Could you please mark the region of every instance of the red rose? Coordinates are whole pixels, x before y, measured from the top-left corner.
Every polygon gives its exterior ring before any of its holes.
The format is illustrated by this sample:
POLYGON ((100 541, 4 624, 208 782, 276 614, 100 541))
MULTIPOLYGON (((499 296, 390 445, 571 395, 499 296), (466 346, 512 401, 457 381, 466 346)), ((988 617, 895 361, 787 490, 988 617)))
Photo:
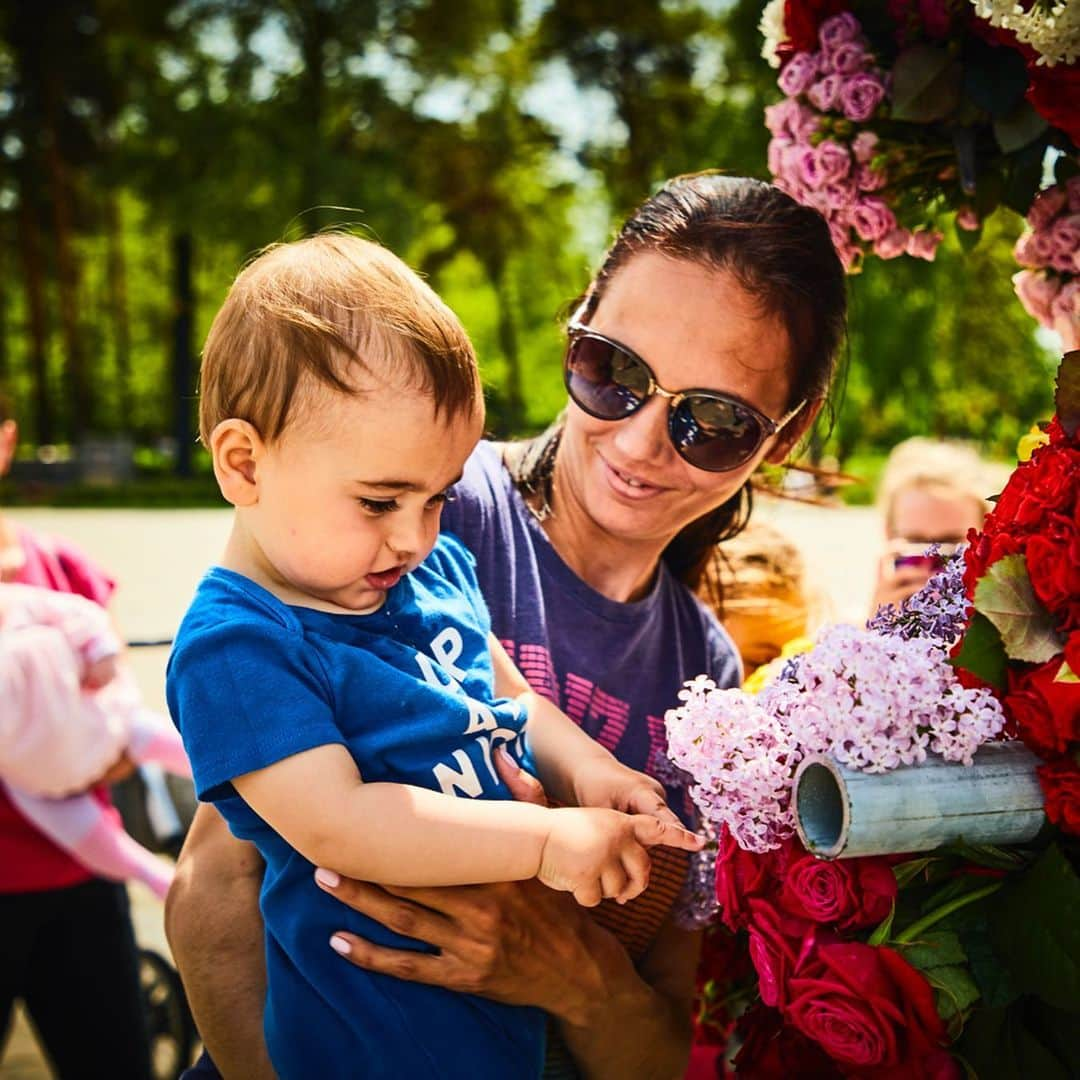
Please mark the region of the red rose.
POLYGON ((832 16, 848 9, 848 4, 842 0, 786 0, 784 7, 784 25, 787 39, 777 50, 779 56, 784 62, 799 51, 814 52, 819 49, 818 30, 822 22, 832 16))
POLYGON ((1023 551, 1023 542, 1012 535, 1004 533, 990 533, 984 529, 983 533, 971 538, 964 555, 965 565, 963 580, 966 596, 973 601, 976 584, 990 566, 1000 558, 1023 551))
POLYGON ((843 929, 873 925, 886 917, 897 892, 895 876, 887 863, 877 858, 827 861, 807 855, 792 862, 784 879, 779 902, 791 914, 822 924, 836 924, 843 929))
POLYGON ((1050 759, 1065 752, 1071 742, 1080 741, 1080 683, 1054 681, 1064 661, 1060 655, 1050 661, 1019 673, 1014 668, 1008 671, 1009 689, 1003 701, 1003 707, 1018 736, 1039 755, 1050 759))
POLYGON ((1055 619, 1055 624, 1064 631, 1080 628, 1080 533, 1071 518, 1058 514, 1050 514, 1043 532, 1028 539, 1025 556, 1028 573, 1035 593, 1055 619))
POLYGON ((739 930, 747 926, 748 916, 747 900, 752 897, 760 896, 772 889, 775 879, 782 878, 795 850, 793 841, 786 842, 779 850, 761 854, 745 851, 738 846, 725 825, 719 837, 716 867, 716 897, 721 909, 724 923, 732 930, 739 930))
POLYGON ((813 945, 813 924, 804 919, 789 915, 762 898, 754 898, 748 901, 750 907, 749 944, 750 956, 758 975, 760 996, 765 1005, 782 1006, 786 999, 788 980, 813 945))
POLYGON ((943 1049, 947 1041, 945 1029, 934 1005, 933 992, 923 976, 891 949, 852 942, 820 945, 789 983, 789 1002, 783 1013, 788 1022, 820 1045, 850 1075, 903 1080, 961 1075, 957 1066, 943 1049))
POLYGON ((1070 669, 1075 675, 1080 676, 1080 631, 1076 631, 1071 633, 1066 642, 1064 649, 1064 658, 1070 669))
POLYGON ((777 1010, 757 1004, 741 1017, 736 1028, 742 1045, 733 1062, 739 1077, 751 1080, 788 1080, 792 1077, 798 1077, 802 1080, 839 1080, 842 1074, 834 1063, 818 1045, 784 1022, 781 1015, 777 1010))
POLYGON ((1080 768, 1071 757, 1065 756, 1053 762, 1039 766, 1037 772, 1044 794, 1046 814, 1050 821, 1066 832, 1080 836, 1080 768))
POLYGON ((1039 65, 1029 58, 1028 65, 1029 87, 1025 96, 1035 110, 1053 126, 1064 132, 1076 147, 1080 147, 1080 109, 1076 104, 1080 99, 1080 65, 1059 63, 1053 67, 1039 65))
POLYGON ((1040 530, 1045 514, 1058 513, 1071 517, 1080 485, 1080 451, 1066 445, 1044 445, 1034 451, 1029 461, 1020 464, 1011 475, 994 508, 984 524, 983 532, 988 535, 1003 533, 1016 537, 1040 530))

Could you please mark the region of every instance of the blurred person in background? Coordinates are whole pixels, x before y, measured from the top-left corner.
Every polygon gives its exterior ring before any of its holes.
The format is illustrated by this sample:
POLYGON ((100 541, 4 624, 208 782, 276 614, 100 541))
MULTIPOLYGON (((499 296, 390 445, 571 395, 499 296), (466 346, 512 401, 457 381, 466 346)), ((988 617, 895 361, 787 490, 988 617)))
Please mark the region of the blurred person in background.
MULTIPOLYGON (((0 1049, 6 1040, 16 1000, 22 1000, 56 1074, 63 1080, 101 1078, 143 1080, 151 1076, 149 1044, 138 973, 138 959, 125 885, 96 876, 22 815, 0 785, 0 1049)), ((82 596, 105 608, 115 587, 113 579, 70 542, 25 530, 0 513, 0 580, 82 596)), ((0 392, 0 477, 8 473, 17 447, 18 428, 8 399, 0 392)), ((106 784, 130 773, 132 766, 125 754, 89 791, 106 813, 113 815, 106 784)))
POLYGON ((964 444, 915 436, 898 444, 889 455, 879 484, 878 501, 884 525, 885 545, 878 564, 877 578, 870 610, 871 615, 883 604, 898 605, 921 588, 963 541, 971 528, 980 529, 990 507, 987 497, 993 486, 986 465, 974 449, 964 444), (939 545, 936 554, 927 554, 929 545, 939 545))

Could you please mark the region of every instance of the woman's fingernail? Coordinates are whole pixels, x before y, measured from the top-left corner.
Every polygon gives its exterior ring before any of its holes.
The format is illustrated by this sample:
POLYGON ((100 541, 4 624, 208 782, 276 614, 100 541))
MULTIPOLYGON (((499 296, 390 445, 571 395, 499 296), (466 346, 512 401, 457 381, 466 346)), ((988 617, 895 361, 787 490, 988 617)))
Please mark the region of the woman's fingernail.
POLYGON ((321 886, 328 889, 336 889, 340 884, 340 875, 331 870, 323 868, 318 868, 315 872, 315 880, 321 886))
POLYGON ((505 745, 500 745, 495 752, 500 755, 504 761, 511 765, 516 769, 520 770, 520 766, 514 760, 505 745))
POLYGON ((349 955, 351 948, 350 943, 344 937, 335 934, 331 938, 329 943, 332 949, 341 955, 345 956, 349 955))

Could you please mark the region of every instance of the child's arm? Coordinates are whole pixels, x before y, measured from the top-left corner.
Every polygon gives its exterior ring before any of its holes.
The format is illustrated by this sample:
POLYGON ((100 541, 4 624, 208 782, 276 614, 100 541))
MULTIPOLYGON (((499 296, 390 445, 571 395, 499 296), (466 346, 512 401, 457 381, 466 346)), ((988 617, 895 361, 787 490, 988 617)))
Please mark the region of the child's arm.
POLYGON ((331 867, 349 877, 385 884, 409 886, 470 884, 538 878, 550 887, 571 892, 580 903, 591 906, 605 896, 628 900, 642 891, 648 879, 649 861, 644 848, 660 843, 692 850, 700 845, 685 829, 642 815, 629 815, 607 809, 551 809, 517 802, 468 800, 401 783, 364 783, 351 757, 342 745, 324 745, 292 755, 270 766, 233 779, 234 787, 255 812, 314 865, 331 867))
MULTIPOLYGON (((489 639, 495 678, 495 691, 498 696, 515 698, 528 712, 528 738, 545 791, 558 802, 581 806, 608 807, 630 813, 647 814, 666 824, 682 829, 680 820, 667 806, 662 785, 651 777, 625 766, 550 702, 533 691, 497 639, 492 634, 489 639)), ((690 850, 696 850, 702 845, 698 841, 690 850)))

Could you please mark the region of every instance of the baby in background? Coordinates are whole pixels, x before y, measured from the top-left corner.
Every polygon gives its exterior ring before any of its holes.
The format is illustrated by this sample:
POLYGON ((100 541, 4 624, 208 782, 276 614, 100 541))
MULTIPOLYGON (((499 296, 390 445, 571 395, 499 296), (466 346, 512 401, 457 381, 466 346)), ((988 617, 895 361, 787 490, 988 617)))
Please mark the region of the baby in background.
POLYGON ((144 708, 132 678, 118 663, 120 647, 103 608, 79 596, 21 585, 0 584, 0 782, 19 811, 47 836, 98 875, 117 880, 137 877, 163 899, 173 878, 171 868, 128 836, 113 813, 86 791, 125 753, 136 762, 155 762, 180 775, 191 775, 181 741, 168 720, 144 708))
POLYGON ((696 851, 701 841, 678 823, 655 780, 625 767, 529 686, 492 633, 469 553, 452 535, 439 536, 440 510, 483 431, 483 401, 473 348, 455 316, 401 261, 381 247, 348 235, 326 234, 267 250, 240 274, 210 329, 201 372, 201 429, 221 490, 236 512, 222 563, 205 577, 176 637, 167 680, 170 709, 191 755, 198 797, 215 802, 236 835, 254 841, 267 863, 261 899, 267 938, 266 1041, 278 1076, 536 1078, 542 1069, 544 1018, 540 1012, 368 972, 343 961, 332 952, 334 931, 348 930, 378 944, 427 948, 342 906, 316 883, 316 866, 385 885, 440 886, 536 878, 589 904, 637 896, 648 882, 650 845, 661 843, 696 851), (513 802, 496 766, 500 755, 534 770, 560 809, 513 802))

